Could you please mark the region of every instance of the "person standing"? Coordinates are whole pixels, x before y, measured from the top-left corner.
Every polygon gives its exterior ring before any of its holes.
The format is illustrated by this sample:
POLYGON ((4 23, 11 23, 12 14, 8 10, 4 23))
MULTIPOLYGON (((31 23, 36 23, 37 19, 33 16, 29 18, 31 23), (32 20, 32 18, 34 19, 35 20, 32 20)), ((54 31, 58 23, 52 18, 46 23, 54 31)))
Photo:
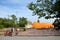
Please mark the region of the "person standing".
POLYGON ((20 29, 18 28, 16 28, 16 37, 18 34, 20 29))
POLYGON ((11 28, 11 30, 12 36, 14 32, 14 28, 11 28))

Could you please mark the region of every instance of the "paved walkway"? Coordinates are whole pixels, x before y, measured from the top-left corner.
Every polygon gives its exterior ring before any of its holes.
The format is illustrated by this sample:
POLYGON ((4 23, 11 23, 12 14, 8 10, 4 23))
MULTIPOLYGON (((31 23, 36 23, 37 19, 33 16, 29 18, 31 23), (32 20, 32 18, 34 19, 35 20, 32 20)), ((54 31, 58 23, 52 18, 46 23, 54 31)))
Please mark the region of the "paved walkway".
POLYGON ((28 30, 23 32, 19 32, 19 34, 17 35, 24 36, 22 35, 33 36, 45 36, 43 35, 48 36, 54 36, 52 35, 57 36, 57 35, 60 36, 60 31, 53 30, 47 29, 37 30, 39 29, 30 29, 28 30))
MULTIPOLYGON (((60 29, 59 31, 48 29, 40 29, 42 30, 36 29, 29 29, 27 30, 22 32, 20 31, 17 36, 60 36, 60 29)), ((13 36, 15 36, 15 32, 14 31, 13 36)))

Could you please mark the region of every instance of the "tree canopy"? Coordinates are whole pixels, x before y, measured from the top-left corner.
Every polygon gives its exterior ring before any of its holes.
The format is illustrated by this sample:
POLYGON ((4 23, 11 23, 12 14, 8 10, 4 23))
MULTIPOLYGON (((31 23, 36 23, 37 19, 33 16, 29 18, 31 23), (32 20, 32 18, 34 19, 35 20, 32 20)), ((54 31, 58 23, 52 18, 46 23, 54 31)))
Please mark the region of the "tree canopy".
POLYGON ((15 15, 10 15, 10 18, 0 18, 0 29, 2 29, 2 28, 9 28, 9 27, 14 27, 15 28, 15 27, 25 27, 25 25, 27 24, 27 19, 23 17, 22 18, 19 18, 19 21, 17 20, 17 17, 15 15), (11 18, 11 19, 10 19, 11 18))
POLYGON ((19 18, 19 26, 21 27, 25 27, 25 26, 27 23, 27 19, 23 17, 21 18, 19 18))
POLYGON ((60 18, 60 14, 59 16, 60 12, 59 14, 60 10, 60 1, 58 0, 59 1, 55 0, 38 0, 34 3, 35 2, 32 2, 28 4, 28 8, 33 11, 33 15, 37 15, 39 17, 37 18, 45 17, 47 19, 52 18, 56 18, 56 17, 60 18))
MULTIPOLYGON (((31 11, 33 11, 33 16, 36 15, 38 16, 38 18, 45 17, 46 19, 49 19, 49 18, 56 18, 56 20, 54 21, 54 23, 53 23, 55 27, 58 27, 60 29, 60 0, 37 0, 36 2, 32 2, 28 4, 28 9, 30 9, 31 11), (56 20, 58 20, 57 23, 56 23, 56 20), (56 26, 56 25, 58 25, 56 26), (55 24, 56 23, 56 24, 55 24)), ((39 20, 38 21, 39 21, 39 20)))

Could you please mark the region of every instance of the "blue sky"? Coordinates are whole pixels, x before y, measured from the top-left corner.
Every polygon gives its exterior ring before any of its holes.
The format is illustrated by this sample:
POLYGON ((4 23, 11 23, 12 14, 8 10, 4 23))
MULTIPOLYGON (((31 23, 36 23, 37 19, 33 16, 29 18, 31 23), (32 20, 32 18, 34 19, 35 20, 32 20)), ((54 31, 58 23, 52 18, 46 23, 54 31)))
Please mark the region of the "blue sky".
MULTIPOLYGON (((33 22, 36 21, 37 21, 38 17, 37 19, 37 16, 32 16, 32 11, 30 11, 27 7, 28 3, 36 1, 37 0, 0 0, 0 17, 4 17, 2 18, 6 17, 7 19, 9 14, 10 15, 14 14, 18 17, 16 18, 23 17, 24 17, 33 22)), ((40 21, 43 22, 48 22, 52 23, 54 20, 53 19, 47 20, 43 18, 41 18, 40 21)))

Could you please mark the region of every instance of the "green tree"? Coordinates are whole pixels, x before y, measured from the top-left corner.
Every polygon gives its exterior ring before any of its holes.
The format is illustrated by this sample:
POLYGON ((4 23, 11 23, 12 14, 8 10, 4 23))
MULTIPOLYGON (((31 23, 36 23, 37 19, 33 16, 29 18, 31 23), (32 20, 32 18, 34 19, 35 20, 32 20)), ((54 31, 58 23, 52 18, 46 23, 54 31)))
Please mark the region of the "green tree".
POLYGON ((21 27, 25 27, 25 26, 27 23, 27 19, 23 17, 21 18, 19 18, 19 26, 21 27))
POLYGON ((54 16, 56 19, 53 24, 54 24, 55 28, 57 28, 57 30, 60 29, 60 0, 56 0, 57 2, 52 6, 52 10, 56 13, 53 13, 57 15, 54 16))
POLYGON ((0 18, 0 24, 3 24, 4 19, 2 18, 0 18))
POLYGON ((54 17, 56 18, 60 18, 60 0, 56 2, 52 7, 52 9, 55 15, 54 17))
POLYGON ((15 15, 11 15, 13 21, 16 23, 17 19, 15 15))
POLYGON ((45 17, 46 19, 53 18, 58 18, 56 19, 60 18, 60 0, 37 0, 36 3, 31 2, 31 3, 28 4, 28 8, 33 11, 33 15, 37 15, 39 17, 37 18, 45 17))
POLYGON ((12 19, 8 18, 0 18, 0 28, 5 28, 14 27, 18 27, 18 24, 17 19, 15 15, 11 15, 12 19))
POLYGON ((3 29, 4 27, 5 26, 0 24, 0 29, 3 29))
POLYGON ((10 16, 12 17, 12 20, 13 22, 15 27, 19 25, 17 25, 18 21, 17 23, 17 18, 14 14, 10 16))
POLYGON ((3 24, 5 28, 12 27, 14 27, 14 24, 12 20, 10 19, 8 19, 4 18, 3 24))
POLYGON ((53 17, 51 16, 53 11, 52 10, 51 8, 54 3, 54 0, 37 0, 36 3, 31 2, 31 3, 28 4, 28 8, 33 11, 33 15, 38 15, 38 18, 44 17, 47 18, 47 19, 53 17))
POLYGON ((4 21, 3 18, 0 18, 0 29, 4 28, 3 21, 4 21))

